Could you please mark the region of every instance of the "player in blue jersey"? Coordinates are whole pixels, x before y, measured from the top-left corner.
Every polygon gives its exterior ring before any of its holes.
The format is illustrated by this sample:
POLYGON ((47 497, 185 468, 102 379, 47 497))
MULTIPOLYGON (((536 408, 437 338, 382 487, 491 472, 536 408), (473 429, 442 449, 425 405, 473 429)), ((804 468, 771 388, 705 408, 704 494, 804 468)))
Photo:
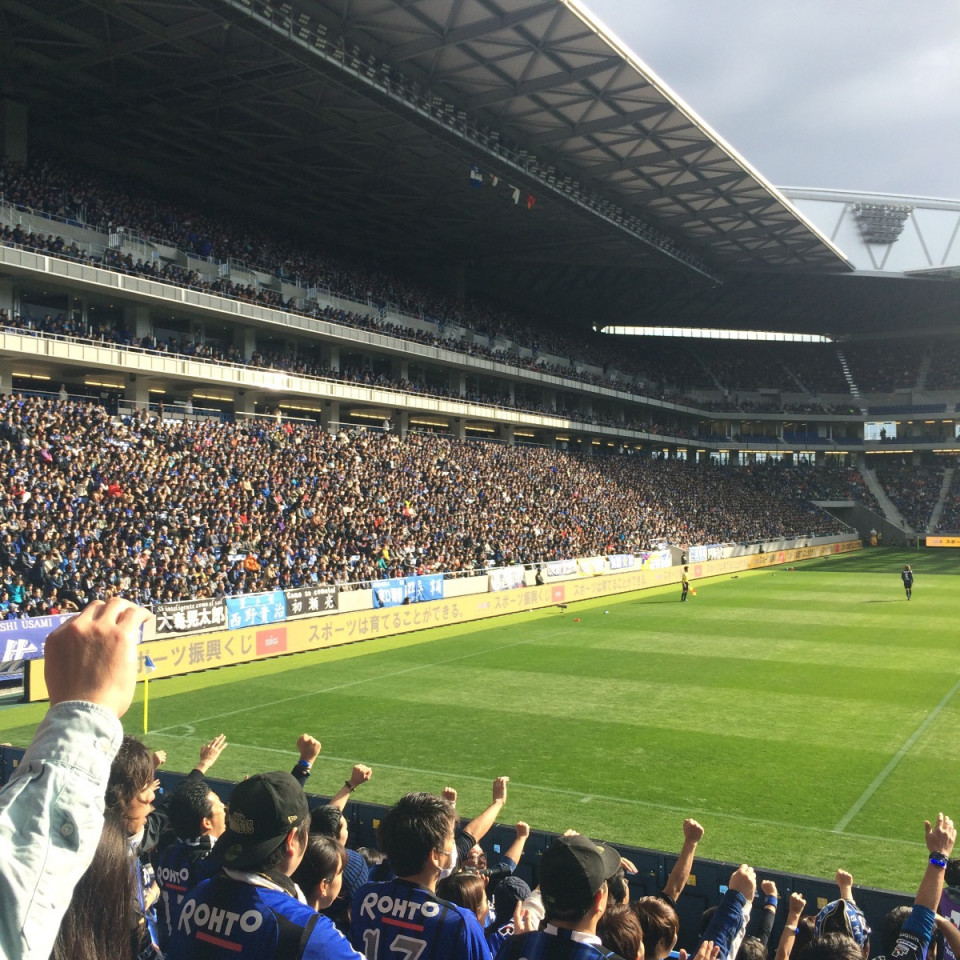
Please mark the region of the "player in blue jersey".
POLYGON ((455 828, 456 814, 451 801, 429 793, 413 793, 405 796, 382 818, 378 832, 380 848, 389 859, 396 878, 383 883, 367 883, 360 887, 354 898, 351 913, 350 940, 370 960, 406 960, 412 956, 422 960, 491 960, 480 923, 472 912, 438 897, 435 892, 437 881, 452 871, 456 864, 455 828))
POLYGON ((199 884, 185 897, 167 953, 168 960, 236 960, 237 956, 266 960, 362 960, 328 918, 318 914, 303 901, 301 892, 290 878, 303 857, 309 833, 309 812, 306 797, 296 778, 284 771, 256 775, 238 784, 231 795, 227 827, 211 854, 223 866, 220 874, 199 884))
POLYGON ((905 565, 901 573, 902 581, 905 589, 906 597, 908 601, 911 599, 914 580, 914 575, 910 565, 905 565))

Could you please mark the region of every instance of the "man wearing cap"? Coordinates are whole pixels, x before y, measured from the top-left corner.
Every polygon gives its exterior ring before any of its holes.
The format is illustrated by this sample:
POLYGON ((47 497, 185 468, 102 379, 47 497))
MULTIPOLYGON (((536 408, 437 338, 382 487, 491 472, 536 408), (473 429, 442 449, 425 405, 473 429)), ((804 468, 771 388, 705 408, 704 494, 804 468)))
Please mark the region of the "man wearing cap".
POLYGON ((384 883, 369 882, 361 886, 354 896, 351 912, 350 941, 369 960, 407 960, 414 957, 424 960, 491 960, 481 926, 474 913, 436 896, 436 882, 456 867, 455 808, 450 800, 428 793, 412 793, 403 797, 383 816, 378 831, 379 847, 387 855, 396 877, 384 883))
POLYGON ((497 960, 601 960, 619 960, 618 955, 604 948, 596 932, 597 922, 606 909, 608 893, 606 879, 617 872, 621 863, 620 854, 613 848, 577 834, 556 838, 540 860, 540 889, 545 911, 545 922, 539 931, 517 935, 507 940, 497 953, 497 960))
POLYGON ((309 830, 309 812, 306 797, 297 779, 283 771, 256 775, 238 784, 231 795, 227 826, 210 856, 223 866, 220 874, 199 884, 185 897, 167 955, 168 960, 231 960, 238 955, 265 960, 362 960, 332 923, 309 907, 290 877, 304 856, 309 830))

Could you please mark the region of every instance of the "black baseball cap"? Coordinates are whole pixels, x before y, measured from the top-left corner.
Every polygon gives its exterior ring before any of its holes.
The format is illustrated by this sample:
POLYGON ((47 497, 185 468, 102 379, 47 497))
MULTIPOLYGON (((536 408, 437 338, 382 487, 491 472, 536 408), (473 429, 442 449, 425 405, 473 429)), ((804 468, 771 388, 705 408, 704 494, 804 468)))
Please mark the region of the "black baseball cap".
POLYGON ((217 841, 213 854, 227 868, 241 869, 258 865, 274 851, 291 830, 299 826, 309 815, 308 803, 301 785, 290 773, 280 771, 255 775, 237 784, 230 796, 226 830, 217 841))
POLYGON ((619 852, 609 845, 595 842, 585 836, 574 835, 555 838, 540 860, 540 888, 545 907, 566 911, 582 908, 585 913, 596 893, 608 878, 614 875, 620 867, 621 858, 619 852))

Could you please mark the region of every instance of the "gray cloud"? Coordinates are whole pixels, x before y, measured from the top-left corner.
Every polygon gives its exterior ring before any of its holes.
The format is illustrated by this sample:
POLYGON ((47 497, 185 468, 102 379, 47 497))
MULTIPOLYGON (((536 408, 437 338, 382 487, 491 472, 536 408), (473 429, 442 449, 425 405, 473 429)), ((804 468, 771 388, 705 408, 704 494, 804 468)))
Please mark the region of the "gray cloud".
POLYGON ((806 186, 898 193, 960 199, 960 7, 956 0, 921 0, 916 5, 894 0, 731 0, 582 0, 585 7, 606 25, 683 100, 769 180, 780 186, 806 186))

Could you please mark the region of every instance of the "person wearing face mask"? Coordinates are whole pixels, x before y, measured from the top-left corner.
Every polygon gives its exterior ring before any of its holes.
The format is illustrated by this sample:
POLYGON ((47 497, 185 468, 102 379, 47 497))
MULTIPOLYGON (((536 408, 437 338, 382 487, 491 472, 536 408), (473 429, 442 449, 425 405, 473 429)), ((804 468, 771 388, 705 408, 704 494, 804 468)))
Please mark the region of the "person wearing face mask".
POLYGON ((402 798, 383 816, 378 831, 379 846, 389 859, 396 876, 383 883, 370 882, 361 886, 355 895, 351 909, 350 941, 369 960, 390 960, 403 955, 442 957, 446 960, 492 960, 476 913, 439 898, 436 893, 437 882, 455 869, 457 853, 455 838, 456 811, 450 800, 428 793, 411 793, 402 798))

